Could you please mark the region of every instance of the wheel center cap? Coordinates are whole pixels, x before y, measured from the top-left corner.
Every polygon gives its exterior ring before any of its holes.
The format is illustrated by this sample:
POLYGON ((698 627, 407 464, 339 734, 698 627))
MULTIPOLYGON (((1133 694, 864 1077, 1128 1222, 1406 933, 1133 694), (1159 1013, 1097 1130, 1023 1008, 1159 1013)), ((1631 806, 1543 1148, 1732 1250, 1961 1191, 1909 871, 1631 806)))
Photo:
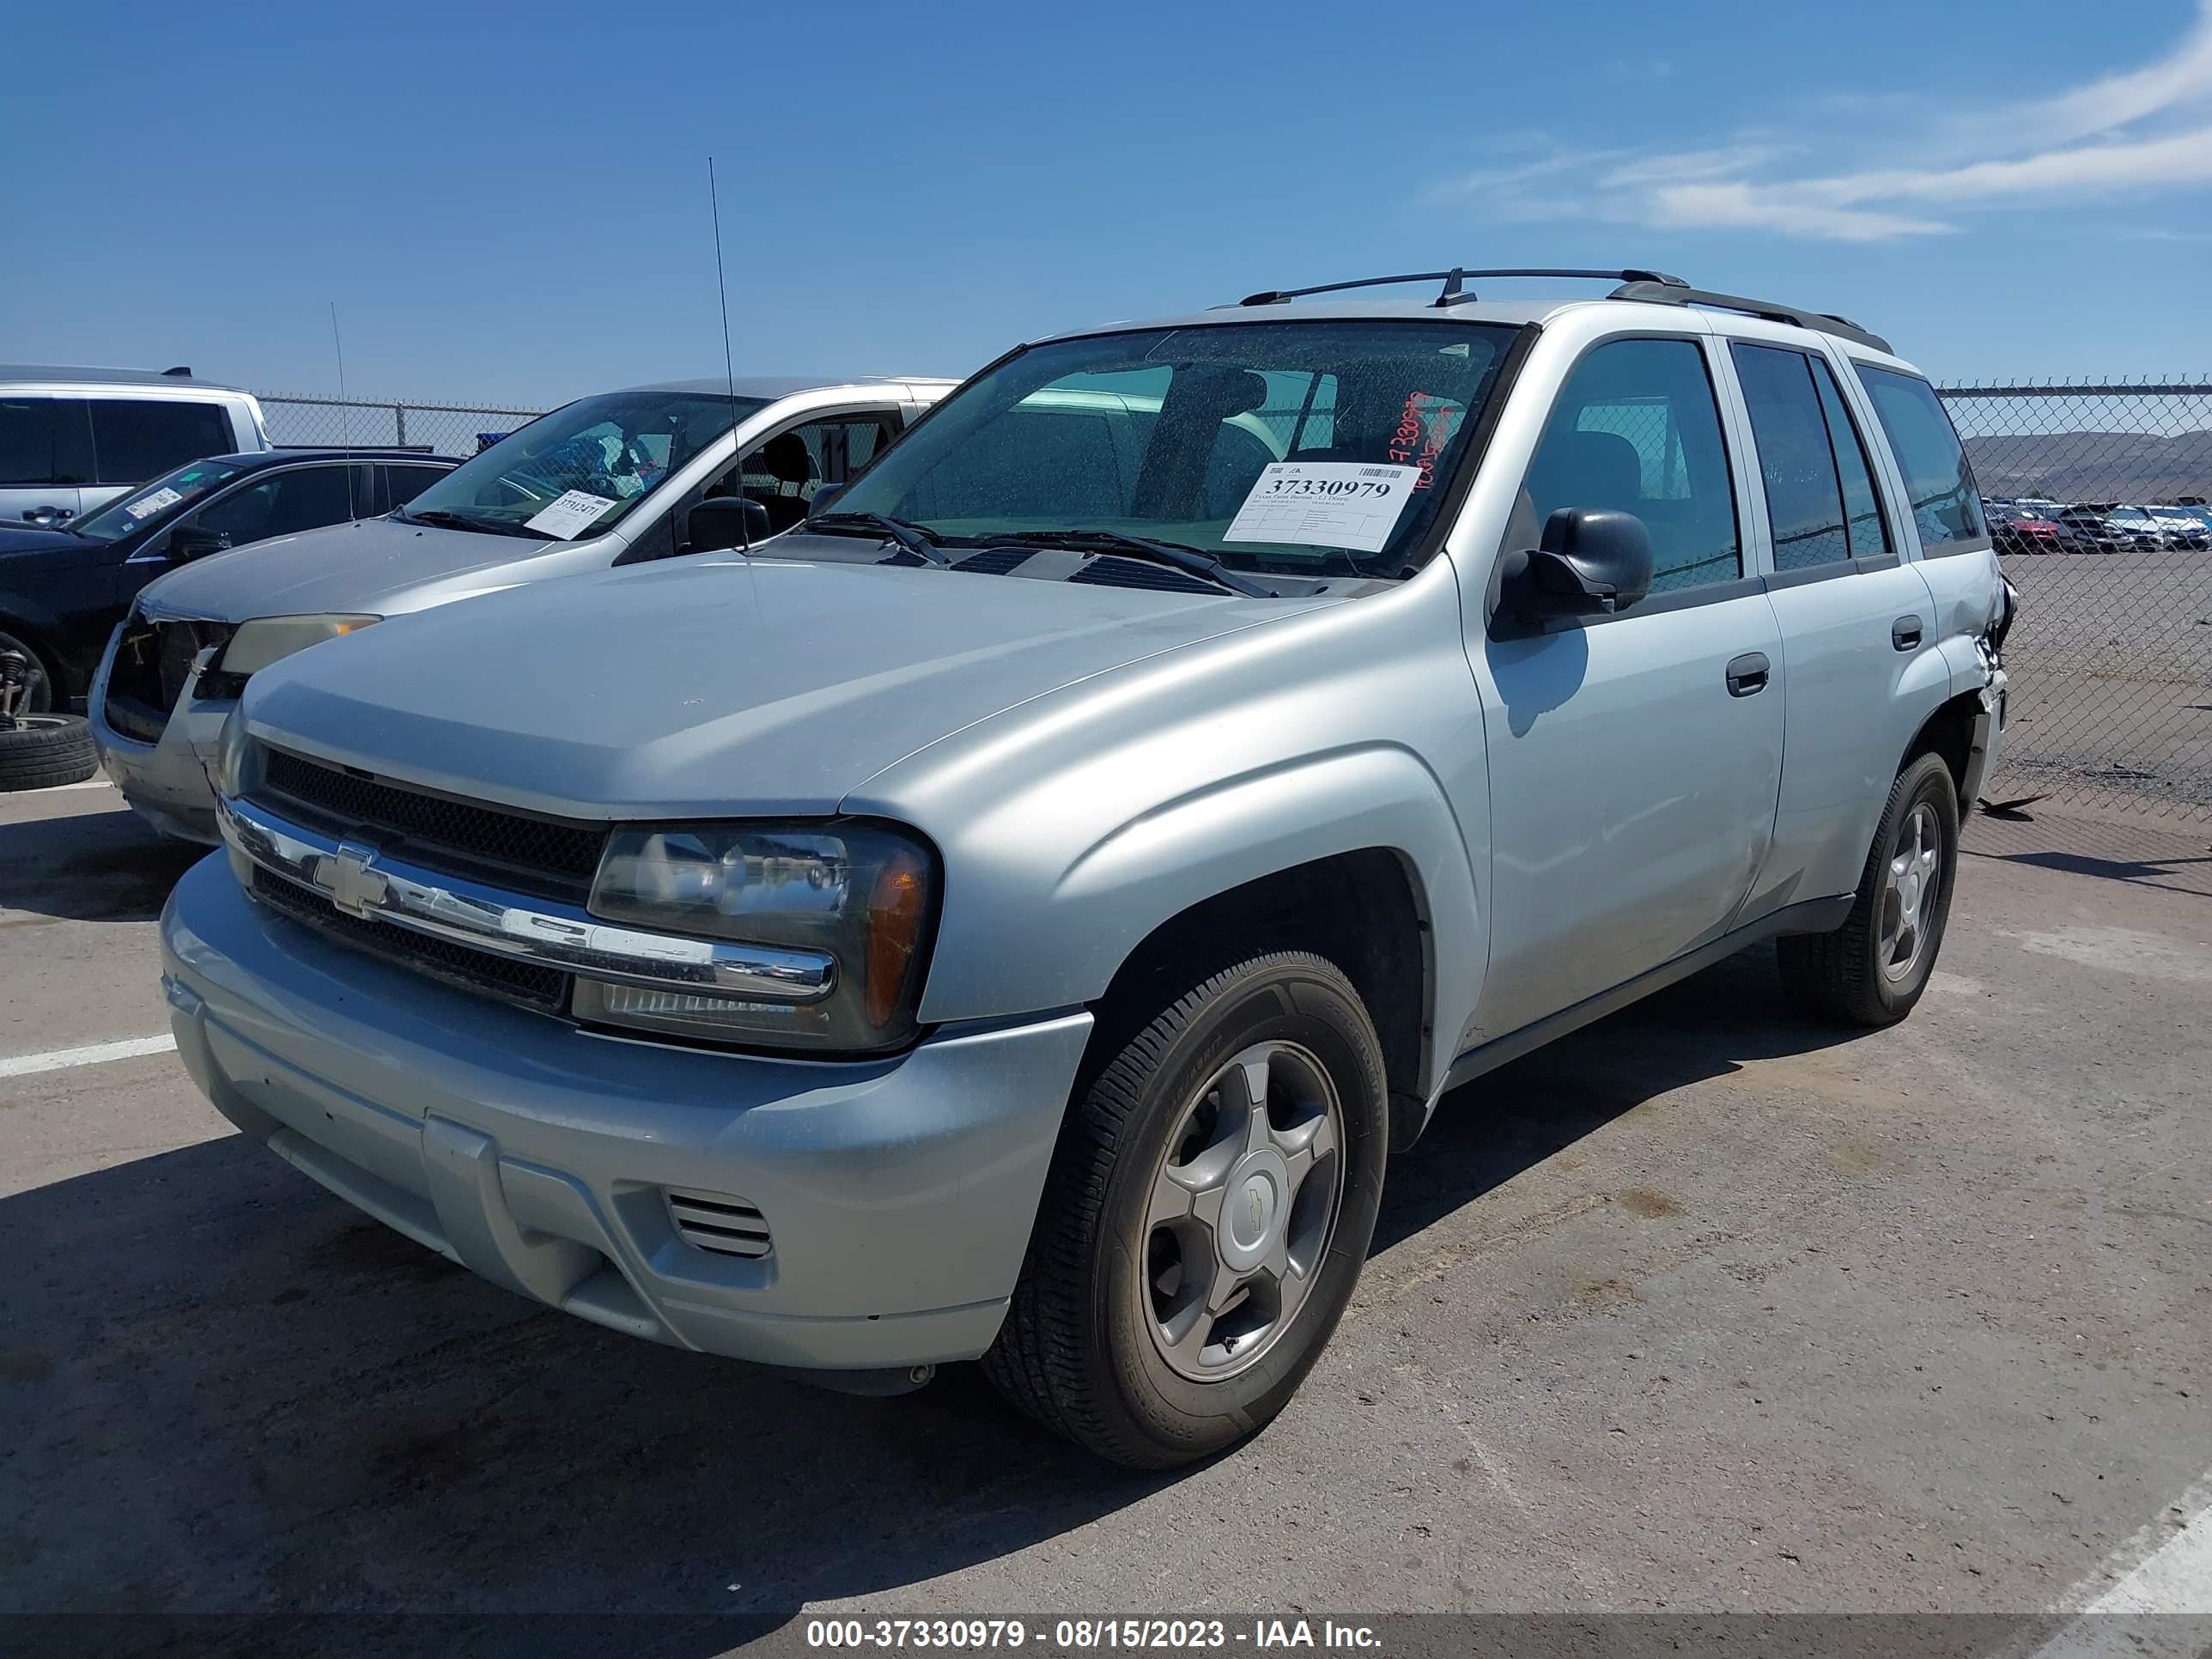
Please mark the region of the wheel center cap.
POLYGON ((1222 1257, 1233 1268, 1242 1271, 1255 1265, 1265 1257, 1282 1230, 1289 1188, 1287 1167, 1279 1154, 1265 1150, 1252 1153, 1232 1170, 1228 1181, 1218 1241, 1222 1257))

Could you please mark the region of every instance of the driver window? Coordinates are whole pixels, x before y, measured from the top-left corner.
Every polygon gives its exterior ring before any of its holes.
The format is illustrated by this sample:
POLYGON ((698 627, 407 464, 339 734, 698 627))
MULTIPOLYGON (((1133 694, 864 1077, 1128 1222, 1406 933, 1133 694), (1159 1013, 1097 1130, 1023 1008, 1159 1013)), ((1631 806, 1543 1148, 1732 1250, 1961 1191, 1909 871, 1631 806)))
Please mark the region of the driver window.
POLYGON ((772 534, 790 528, 806 517, 816 493, 823 486, 847 483, 890 441, 897 428, 894 415, 875 412, 812 421, 775 434, 744 458, 741 467, 715 481, 705 492, 710 495, 741 493, 767 507, 772 534))
POLYGON ((1648 527, 1655 556, 1654 592, 1735 580, 1743 572, 1733 492, 1715 397, 1701 349, 1688 340, 1634 339, 1610 342, 1590 351, 1574 367, 1554 405, 1508 526, 1504 551, 1535 548, 1551 514, 1567 507, 1619 510, 1635 514, 1648 527))

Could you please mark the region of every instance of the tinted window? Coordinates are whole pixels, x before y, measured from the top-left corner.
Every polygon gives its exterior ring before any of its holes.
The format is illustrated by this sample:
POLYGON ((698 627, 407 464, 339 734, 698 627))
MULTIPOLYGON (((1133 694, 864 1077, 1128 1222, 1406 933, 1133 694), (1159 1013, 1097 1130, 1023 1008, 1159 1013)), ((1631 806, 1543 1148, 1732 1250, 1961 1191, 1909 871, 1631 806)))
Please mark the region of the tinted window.
POLYGON ((0 486, 74 486, 94 482, 94 471, 89 417, 83 400, 33 398, 0 400, 0 486))
POLYGON ((1565 382, 1536 451, 1506 539, 1513 550, 1534 546, 1551 514, 1569 507, 1616 509, 1636 514, 1650 532, 1655 557, 1654 592, 1733 580, 1742 574, 1732 487, 1714 394, 1699 346, 1684 340, 1623 340, 1600 346, 1580 360, 1565 382))
POLYGON ((227 410, 220 405, 198 402, 141 401, 101 398, 90 400, 91 417, 100 483, 134 485, 194 459, 236 452, 238 447, 227 410))
POLYGON ((1893 553, 1872 476, 1869 459, 1861 435, 1827 364, 1819 358, 1807 358, 1818 389, 1841 483, 1852 556, 1884 557, 1893 553))
MULTIPOLYGON (((355 508, 349 493, 348 468, 342 465, 282 471, 245 487, 204 507, 191 522, 198 528, 227 534, 233 547, 347 520, 355 508)), ((361 509, 368 506, 363 478, 353 481, 361 509)))
POLYGON ((1776 569, 1789 570, 1847 561, 1854 555, 1846 529, 1843 489, 1829 428, 1808 356, 1793 350, 1737 343, 1730 346, 1750 418, 1768 510, 1776 569))
POLYGON ((380 511, 405 505, 443 475, 447 469, 393 464, 384 469, 387 484, 387 495, 380 506, 380 511))
POLYGON ((1970 465, 1954 430, 1931 386, 1917 377, 1860 363, 1857 368, 1905 480, 1914 519, 1924 547, 1935 548, 1948 543, 1973 541, 1987 535, 1986 526, 1970 465))

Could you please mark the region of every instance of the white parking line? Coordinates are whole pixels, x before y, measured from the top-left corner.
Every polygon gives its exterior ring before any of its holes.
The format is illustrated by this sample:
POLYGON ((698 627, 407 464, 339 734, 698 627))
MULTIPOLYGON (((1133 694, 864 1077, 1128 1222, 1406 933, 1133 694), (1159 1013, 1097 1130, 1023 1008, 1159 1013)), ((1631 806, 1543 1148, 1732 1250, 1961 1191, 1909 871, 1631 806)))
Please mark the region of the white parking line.
POLYGON ((2193 1486, 2177 1507, 2190 1514, 2186 1522, 2144 1555, 2163 1523, 2139 1533, 2098 1574, 2079 1584, 2061 1604, 2061 1611, 2078 1609, 2079 1615, 2032 1655, 2030 1659, 2105 1659, 2106 1656, 2151 1659, 2201 1654, 2207 1630, 2197 1619, 2176 1620, 2169 1615, 2212 1615, 2212 1476, 2193 1486), (2136 1563, 2115 1582, 2110 1582, 2119 1564, 2134 1557, 2136 1563))
POLYGON ((32 793, 59 793, 64 791, 112 787, 112 781, 104 776, 94 777, 73 783, 50 786, 32 793))
POLYGON ((173 1034, 126 1039, 46 1053, 0 1057, 0 1079, 21 1076, 173 1050, 176 1043, 173 1034))

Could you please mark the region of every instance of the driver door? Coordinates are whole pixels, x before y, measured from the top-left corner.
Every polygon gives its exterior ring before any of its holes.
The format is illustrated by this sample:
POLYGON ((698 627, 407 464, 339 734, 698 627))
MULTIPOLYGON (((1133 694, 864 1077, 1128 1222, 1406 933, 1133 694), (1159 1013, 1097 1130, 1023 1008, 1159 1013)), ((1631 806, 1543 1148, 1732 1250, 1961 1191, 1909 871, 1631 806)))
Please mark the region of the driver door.
POLYGON ((1634 512, 1650 531, 1656 575, 1649 596, 1620 613, 1577 617, 1535 637, 1474 639, 1470 652, 1484 688, 1492 820, 1490 960, 1468 1047, 1477 1047, 1630 980, 1728 932, 1771 843, 1781 776, 1784 695, 1780 629, 1759 577, 1747 570, 1734 474, 1702 338, 1617 337, 1590 347, 1567 376, 1540 440, 1501 552, 1535 547, 1544 520, 1563 507, 1634 512))

